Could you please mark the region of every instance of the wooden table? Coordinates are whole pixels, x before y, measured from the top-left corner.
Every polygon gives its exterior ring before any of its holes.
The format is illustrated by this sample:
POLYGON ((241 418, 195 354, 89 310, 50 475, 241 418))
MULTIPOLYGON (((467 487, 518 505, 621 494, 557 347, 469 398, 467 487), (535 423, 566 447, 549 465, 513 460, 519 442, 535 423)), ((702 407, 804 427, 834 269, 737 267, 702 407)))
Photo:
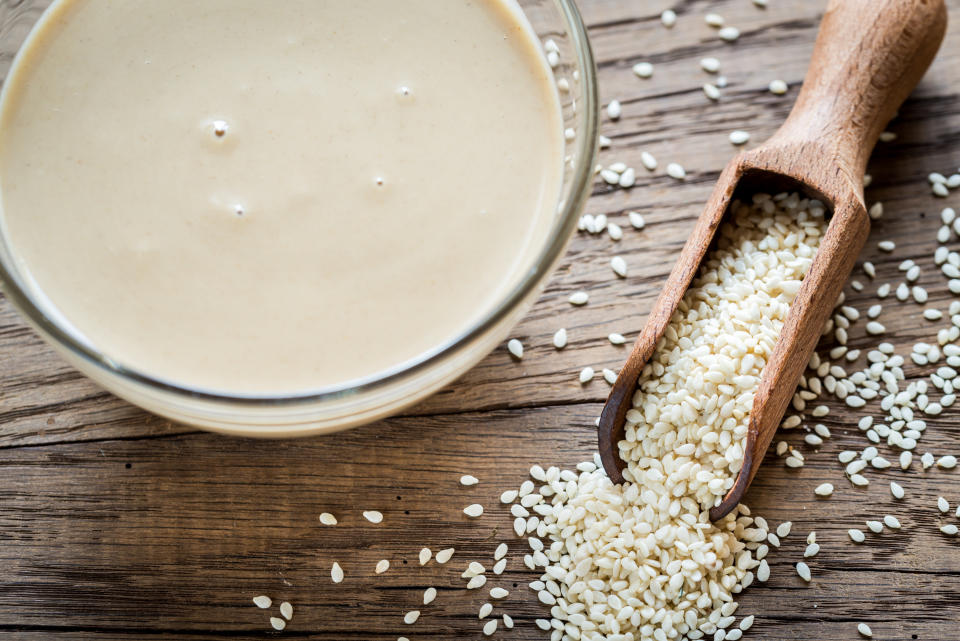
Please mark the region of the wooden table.
MULTIPOLYGON (((594 422, 609 387, 600 377, 584 386, 576 378, 582 366, 617 368, 629 348, 612 346, 605 337, 615 331, 633 339, 722 166, 735 151, 726 138, 731 129, 748 129, 756 142, 768 137, 787 114, 805 70, 823 1, 773 0, 764 11, 743 0, 677 2, 678 24, 667 31, 657 17, 668 1, 581 0, 599 62, 602 100, 620 99, 625 115, 601 128, 614 142, 600 160, 638 166, 638 186, 616 191, 598 183, 586 212, 607 214, 626 229, 622 241, 579 233, 541 299, 513 334, 526 345, 519 363, 501 347, 457 383, 397 418, 335 436, 290 442, 236 440, 166 423, 118 400, 63 364, 4 303, 0 307, 0 444, 0 627, 4 639, 251 639, 269 636, 268 614, 250 603, 258 593, 293 602, 296 616, 283 635, 319 639, 480 639, 479 609, 487 592, 464 590, 460 572, 470 559, 488 563, 498 541, 511 542, 508 570, 497 583, 512 590, 502 607, 518 625, 498 638, 544 639, 531 621, 546 612, 524 585, 534 578, 520 563, 527 544, 515 538, 499 492, 519 485, 531 463, 571 466, 591 456, 596 444, 594 422), (717 56, 729 81, 718 104, 709 101, 699 87, 711 78, 698 67, 703 56, 717 56), (743 31, 737 44, 722 43, 702 19, 714 10, 743 31), (416 555, 422 546, 458 548, 451 564, 420 567, 416 555), (428 585, 440 592, 415 626, 403 625, 402 613, 417 607, 428 585), (617 280, 608 265, 614 252, 628 259, 630 277, 617 280), (648 224, 642 233, 628 228, 623 211, 642 211, 648 224), (689 171, 683 184, 664 176, 663 166, 678 161, 689 171), (643 59, 656 65, 653 79, 637 79, 630 67, 643 59), (640 150, 650 150, 662 163, 655 173, 640 169, 640 150), (565 299, 577 288, 590 291, 590 304, 574 309, 565 299), (551 336, 565 326, 571 341, 563 352, 552 348, 551 336), (787 96, 774 96, 765 89, 775 77, 791 83, 787 96), (484 517, 470 521, 460 510, 474 501, 487 507, 484 517), (330 563, 338 560, 348 576, 340 586, 330 582, 330 563), (366 509, 383 510, 385 522, 374 527, 359 516, 366 509), (318 524, 323 510, 340 517, 336 528, 318 524), (481 478, 473 489, 457 485, 462 472, 481 478), (373 567, 383 557, 393 563, 389 572, 375 577, 373 567)), ((845 481, 836 453, 868 445, 855 424, 862 413, 829 398, 831 439, 819 448, 806 447, 798 430, 784 435, 809 461, 801 470, 788 469, 771 454, 747 500, 773 523, 792 519, 794 532, 771 558, 773 578, 743 594, 739 613, 758 615, 751 638, 770 640, 856 640, 856 622, 869 621, 876 639, 957 639, 960 635, 960 541, 939 534, 941 519, 935 504, 938 494, 960 504, 960 471, 870 471, 871 486, 858 490, 845 481), (887 513, 896 514, 905 528, 852 545, 845 530, 887 513), (808 586, 793 571, 812 529, 822 546, 808 586), (827 480, 838 487, 831 499, 815 499, 812 489, 827 480), (897 503, 887 488, 892 478, 904 485, 908 498, 897 503)), ((890 128, 899 137, 877 148, 867 201, 885 203, 863 256, 877 264, 878 280, 848 294, 850 303, 865 312, 880 282, 900 283, 899 262, 910 257, 923 267, 921 282, 931 292, 931 305, 945 310, 952 297, 932 260, 941 207, 960 207, 960 190, 945 200, 932 197, 926 177, 929 172, 954 173, 960 163, 960 27, 955 20, 932 70, 890 128), (876 250, 881 238, 898 242, 892 255, 876 250)), ((908 355, 912 342, 934 339, 939 324, 919 319, 920 306, 888 298, 881 318, 900 354, 908 355)), ((957 408, 931 420, 917 452, 958 453, 957 408)), ((0 30, 23 27, 26 20, 8 11, 0 14, 0 30)), ((851 346, 871 346, 861 322, 851 332, 851 346)), ((932 370, 907 364, 908 377, 923 377, 932 370)))

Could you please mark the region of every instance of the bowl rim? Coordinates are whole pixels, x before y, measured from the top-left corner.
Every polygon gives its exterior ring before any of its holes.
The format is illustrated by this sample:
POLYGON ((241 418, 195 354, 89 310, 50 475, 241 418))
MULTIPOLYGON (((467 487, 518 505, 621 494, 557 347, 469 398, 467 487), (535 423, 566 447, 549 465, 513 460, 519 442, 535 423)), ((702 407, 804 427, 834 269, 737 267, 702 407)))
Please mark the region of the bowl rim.
MULTIPOLYGON (((572 155, 582 160, 574 165, 568 198, 561 203, 550 240, 537 254, 532 267, 497 305, 452 338, 414 358, 371 375, 312 390, 283 394, 234 393, 188 386, 153 376, 121 364, 75 336, 45 313, 29 293, 18 270, 8 263, 16 264, 16 258, 9 245, 1 215, 0 225, 0 291, 40 334, 75 358, 103 373, 152 390, 187 400, 251 407, 273 406, 278 408, 321 404, 380 390, 416 377, 472 343, 515 311, 549 274, 555 262, 562 256, 591 189, 599 132, 599 107, 596 66, 585 24, 574 0, 552 0, 563 18, 571 39, 582 89, 576 112, 583 115, 582 130, 576 137, 572 155)), ((10 68, 15 67, 31 33, 22 45, 10 68)))

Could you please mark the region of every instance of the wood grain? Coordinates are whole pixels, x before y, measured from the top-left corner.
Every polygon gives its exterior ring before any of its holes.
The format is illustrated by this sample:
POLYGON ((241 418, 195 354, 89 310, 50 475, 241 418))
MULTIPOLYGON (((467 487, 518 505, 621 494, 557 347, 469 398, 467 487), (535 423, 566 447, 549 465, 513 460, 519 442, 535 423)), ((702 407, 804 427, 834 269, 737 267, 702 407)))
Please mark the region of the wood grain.
MULTIPOLYGON (((468 560, 487 562, 500 539, 512 542, 503 585, 512 591, 506 604, 518 627, 495 638, 543 639, 530 622, 545 611, 522 586, 532 578, 520 563, 525 544, 514 540, 509 517, 495 497, 522 482, 531 463, 572 465, 595 452, 594 420, 610 388, 599 377, 584 387, 576 381, 580 367, 620 367, 628 352, 605 339, 614 330, 634 339, 723 167, 735 152, 726 139, 730 129, 750 130, 754 146, 770 136, 787 115, 812 51, 822 2, 774 0, 762 11, 746 0, 581 0, 599 62, 602 100, 621 99, 625 115, 602 126, 614 144, 600 159, 640 167, 640 152, 647 149, 660 159, 661 170, 640 173, 637 187, 618 191, 598 184, 587 211, 607 214, 626 228, 622 241, 579 234, 538 304, 513 333, 526 344, 522 362, 499 348, 460 381, 398 418, 328 438, 291 442, 261 442, 206 435, 147 415, 114 398, 68 368, 24 326, 6 304, 0 304, 0 521, 0 632, 4 639, 260 639, 270 635, 266 614, 249 601, 260 592, 294 603, 295 618, 283 636, 323 639, 482 639, 476 613, 486 594, 465 591, 459 574, 468 560), (699 87, 710 79, 697 64, 708 54, 718 57, 730 82, 718 104, 710 104, 699 87), (743 32, 737 44, 724 44, 702 20, 707 11, 718 12, 743 32), (421 545, 459 549, 450 565, 419 567, 415 557, 421 545), (414 627, 401 622, 429 584, 441 593, 414 627), (613 276, 608 261, 614 252, 625 257, 631 271, 624 281, 613 276), (662 166, 679 161, 690 173, 682 184, 664 176, 662 166), (638 80, 629 68, 643 59, 655 63, 654 78, 638 80), (628 228, 624 211, 641 211, 649 223, 642 233, 628 228), (387 519, 378 528, 361 521, 360 510, 383 509, 387 519), (792 85, 787 98, 772 96, 765 87, 776 76, 792 85), (328 567, 336 558, 349 577, 340 587, 330 584, 328 567), (549 340, 561 325, 570 332, 570 346, 558 353, 549 340), (670 5, 680 14, 676 28, 664 30, 657 15, 670 5), (565 300, 577 288, 590 291, 590 304, 574 309, 565 300), (485 505, 488 514, 471 522, 460 511, 474 501, 485 505), (324 529, 316 519, 321 510, 337 513, 342 525, 324 529), (482 480, 474 489, 460 487, 455 479, 468 471, 482 480), (381 558, 392 559, 392 570, 375 578, 372 566, 381 558)), ((836 453, 867 444, 856 427, 857 414, 831 398, 826 423, 835 436, 819 449, 804 446, 799 432, 780 435, 806 454, 808 465, 795 471, 768 457, 746 500, 773 522, 790 518, 795 530, 772 560, 772 579, 744 593, 739 614, 757 614, 753 638, 775 640, 854 640, 858 620, 870 622, 876 639, 954 640, 960 612, 960 543, 938 533, 941 517, 934 506, 938 494, 960 504, 960 471, 871 472, 871 486, 857 490, 845 482, 836 453), (899 516, 905 531, 873 536, 863 545, 850 544, 845 531, 888 512, 899 516), (805 587, 792 569, 812 528, 824 550, 810 562, 814 583, 805 587), (824 481, 838 486, 833 498, 817 500, 811 490, 824 481), (895 478, 908 492, 903 503, 892 500, 886 484, 895 478)), ((860 292, 847 288, 849 302, 862 311, 875 302, 876 285, 903 279, 896 266, 907 257, 918 261, 932 305, 944 310, 953 299, 931 259, 942 206, 960 206, 958 191, 947 202, 932 197, 924 176, 933 171, 948 173, 960 167, 960 102, 956 72, 960 65, 960 29, 954 20, 932 69, 890 127, 899 137, 876 148, 868 170, 875 179, 865 198, 884 202, 886 215, 875 224, 861 259, 874 261, 879 275, 860 292), (880 239, 897 241, 893 255, 876 250, 880 239)), ((919 319, 920 305, 886 300, 881 318, 900 354, 944 325, 919 319)), ((931 422, 918 450, 957 454, 960 429, 954 409, 931 422)), ((872 346, 861 325, 851 332, 851 347, 872 346)), ((931 370, 907 363, 908 377, 924 376, 931 370)))

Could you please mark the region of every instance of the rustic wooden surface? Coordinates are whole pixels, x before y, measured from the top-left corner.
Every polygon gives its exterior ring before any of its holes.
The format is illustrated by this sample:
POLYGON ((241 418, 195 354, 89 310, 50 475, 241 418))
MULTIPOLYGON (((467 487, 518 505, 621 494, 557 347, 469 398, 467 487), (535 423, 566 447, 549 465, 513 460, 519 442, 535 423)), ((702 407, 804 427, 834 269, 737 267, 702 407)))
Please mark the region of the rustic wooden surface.
MULTIPOLYGON (((109 395, 64 365, 3 302, 0 306, 0 525, 0 629, 5 639, 252 639, 270 636, 267 613, 252 606, 250 597, 263 593, 293 602, 296 616, 283 635, 319 639, 481 639, 476 612, 486 592, 464 590, 459 574, 470 559, 488 562, 499 540, 511 541, 510 564, 499 583, 512 591, 501 608, 518 621, 515 630, 496 638, 543 639, 531 621, 545 612, 523 585, 533 578, 520 561, 525 545, 513 537, 509 515, 496 499, 501 491, 519 485, 531 463, 573 465, 595 451, 595 419, 609 388, 599 377, 584 387, 576 380, 580 367, 619 367, 628 352, 605 339, 614 330, 633 340, 722 167, 735 151, 726 138, 731 129, 747 129, 757 144, 771 134, 789 111, 812 48, 821 1, 775 0, 763 11, 746 0, 678 1, 678 25, 666 31, 657 17, 668 1, 581 0, 599 62, 602 100, 621 99, 625 115, 602 126, 614 144, 601 158, 640 167, 640 150, 650 150, 662 163, 653 175, 640 168, 638 186, 625 192, 598 185, 586 211, 607 214, 626 228, 621 242, 580 234, 539 302, 514 333, 527 347, 520 363, 500 348, 460 381, 400 417, 333 437, 289 442, 238 440, 205 434, 146 415, 109 395), (730 83, 716 105, 704 98, 698 60, 708 54, 719 57, 730 83), (701 17, 710 10, 721 13, 744 34, 733 46, 719 41, 701 17), (459 550, 450 565, 419 567, 416 554, 422 545, 459 550), (424 587, 436 586, 440 594, 414 627, 402 624, 402 612, 418 607, 424 587), (613 251, 627 258, 631 275, 619 281, 608 267, 613 251), (683 163, 690 175, 681 185, 663 174, 668 161, 683 163), (642 233, 628 228, 622 211, 641 211, 649 223, 642 233), (590 305, 575 309, 565 302, 570 291, 583 288, 591 293, 590 305), (654 78, 640 81, 629 68, 642 59, 656 64, 654 78), (570 332, 570 345, 558 353, 549 338, 562 325, 570 332), (764 90, 774 77, 790 82, 789 95, 779 98, 764 90), (480 520, 467 520, 460 509, 476 501, 488 508, 480 520), (373 527, 359 516, 362 509, 382 509, 385 523, 373 527), (329 582, 330 564, 337 559, 348 575, 340 586, 329 582), (316 519, 322 510, 337 513, 341 525, 323 528, 316 519), (462 488, 456 479, 467 471, 481 478, 479 487, 462 488), (393 561, 389 573, 375 577, 372 566, 383 557, 393 561)), ((773 522, 792 519, 794 532, 771 558, 772 580, 745 591, 739 613, 758 615, 751 638, 828 641, 857 638, 856 622, 869 621, 876 639, 956 640, 960 615, 960 542, 940 535, 938 524, 960 520, 936 512, 938 494, 960 504, 960 471, 873 471, 869 488, 855 490, 844 480, 837 452, 867 445, 854 423, 861 414, 830 398, 832 439, 817 449, 802 445, 800 432, 784 435, 808 457, 805 468, 790 471, 770 455, 748 496, 748 503, 773 522), (904 531, 870 536, 866 545, 850 544, 845 531, 888 512, 900 516, 904 531), (815 580, 805 586, 792 571, 811 529, 824 549, 810 561, 815 580), (825 480, 838 486, 832 499, 816 499, 811 490, 825 480), (892 478, 904 485, 908 498, 896 503, 886 487, 892 478)), ((911 257, 925 268, 921 281, 941 310, 954 299, 932 261, 939 210, 948 204, 960 209, 960 190, 946 200, 933 198, 924 177, 930 172, 954 173, 960 165, 960 26, 955 19, 933 68, 890 128, 899 138, 879 146, 868 168, 874 179, 866 200, 885 202, 886 216, 875 226, 862 257, 877 264, 877 281, 847 295, 862 312, 873 303, 876 283, 898 281, 897 263, 911 257), (898 242, 893 255, 875 249, 881 238, 898 242)), ((941 324, 918 319, 919 306, 889 298, 881 318, 900 354, 917 340, 931 340, 941 324)), ((917 452, 960 453, 955 408, 930 423, 917 452)), ((852 346, 870 346, 861 325, 851 332, 852 346)), ((923 377, 930 369, 908 365, 907 376, 923 377)), ((22 28, 0 14, 0 29, 22 28)), ((960 13, 960 0, 949 0, 952 13, 960 13)))

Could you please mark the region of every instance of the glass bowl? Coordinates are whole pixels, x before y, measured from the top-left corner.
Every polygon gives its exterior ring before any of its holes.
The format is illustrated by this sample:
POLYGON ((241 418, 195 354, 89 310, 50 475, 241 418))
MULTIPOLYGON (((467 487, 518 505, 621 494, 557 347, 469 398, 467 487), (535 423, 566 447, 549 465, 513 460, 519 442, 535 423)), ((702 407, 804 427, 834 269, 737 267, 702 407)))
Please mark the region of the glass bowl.
MULTIPOLYGON (((550 230, 527 270, 492 310, 452 340, 399 367, 369 377, 303 394, 284 396, 264 396, 216 394, 164 382, 122 366, 90 346, 77 341, 56 319, 44 313, 42 306, 18 272, 6 239, 0 233, 0 283, 7 298, 29 322, 69 363, 113 393, 156 414, 205 429, 242 436, 269 437, 303 436, 330 432, 374 421, 407 407, 455 380, 495 348, 534 302, 566 248, 591 188, 596 151, 599 113, 595 65, 583 22, 573 0, 517 0, 542 42, 553 41, 559 49, 559 62, 554 66, 563 112, 564 126, 576 135, 567 137, 564 179, 550 230)), ((17 52, 51 0, 0 0, 0 79, 5 78, 17 52)))

